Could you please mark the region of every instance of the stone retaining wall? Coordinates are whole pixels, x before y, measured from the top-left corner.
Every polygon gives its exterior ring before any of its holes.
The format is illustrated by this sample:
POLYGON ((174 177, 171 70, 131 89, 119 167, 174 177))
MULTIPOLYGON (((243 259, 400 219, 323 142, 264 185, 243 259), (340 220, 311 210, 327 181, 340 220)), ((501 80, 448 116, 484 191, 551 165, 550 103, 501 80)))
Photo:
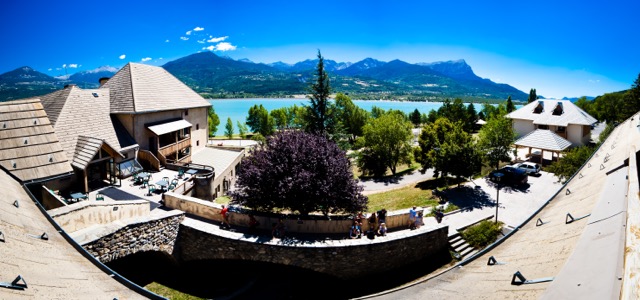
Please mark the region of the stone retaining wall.
MULTIPOLYGON (((342 216, 337 216, 330 220, 325 219, 307 220, 302 219, 300 223, 295 215, 290 215, 289 218, 284 220, 288 232, 320 234, 347 234, 350 227, 353 221, 342 216)), ((181 210, 190 214, 218 222, 222 222, 222 218, 220 212, 222 208, 220 204, 174 193, 168 192, 164 194, 164 205, 169 208, 181 210)), ((408 224, 408 209, 387 213, 386 224, 388 229, 405 228, 408 224)), ((248 227, 248 210, 241 213, 229 211, 229 220, 231 225, 244 227, 248 227)), ((277 215, 271 216, 266 216, 256 215, 256 218, 260 224, 259 229, 269 230, 270 232, 272 224, 277 223, 279 218, 277 215)), ((370 225, 365 221, 363 225, 363 230, 368 230, 370 225)))
POLYGON ((350 239, 326 242, 321 240, 309 243, 275 243, 271 241, 259 241, 260 237, 249 239, 242 237, 223 236, 181 224, 176 249, 180 249, 173 254, 183 262, 192 261, 218 259, 247 260, 294 266, 323 273, 344 279, 356 278, 386 271, 399 267, 404 266, 448 249, 447 233, 448 227, 439 228, 432 231, 408 231, 370 240, 366 238, 355 240, 350 239))
POLYGON ((180 224, 184 219, 184 213, 173 213, 168 216, 127 225, 112 233, 90 242, 83 245, 82 247, 103 263, 109 262, 128 255, 143 251, 163 251, 172 256, 180 224))

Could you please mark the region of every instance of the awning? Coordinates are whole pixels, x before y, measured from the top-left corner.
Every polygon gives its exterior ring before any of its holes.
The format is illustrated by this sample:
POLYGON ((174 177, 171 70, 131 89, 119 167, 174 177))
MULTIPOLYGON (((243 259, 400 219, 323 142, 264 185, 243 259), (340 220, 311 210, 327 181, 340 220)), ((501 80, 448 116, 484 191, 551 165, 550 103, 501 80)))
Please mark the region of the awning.
POLYGON ((155 133, 155 134, 159 136, 168 133, 180 130, 191 126, 193 125, 185 120, 176 120, 178 121, 174 121, 160 124, 152 126, 149 126, 148 129, 155 133))
POLYGON ((561 151, 571 146, 571 142, 561 137, 553 132, 549 130, 538 129, 533 131, 519 139, 514 144, 521 147, 525 147, 536 148, 544 150, 553 151, 561 151))

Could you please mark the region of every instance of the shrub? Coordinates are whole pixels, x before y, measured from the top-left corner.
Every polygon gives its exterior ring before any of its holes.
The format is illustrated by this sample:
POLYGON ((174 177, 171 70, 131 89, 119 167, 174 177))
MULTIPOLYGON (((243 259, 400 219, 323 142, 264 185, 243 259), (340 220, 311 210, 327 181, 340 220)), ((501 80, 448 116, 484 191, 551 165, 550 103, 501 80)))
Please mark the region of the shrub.
POLYGON ((238 171, 237 189, 231 192, 232 204, 242 205, 256 210, 269 212, 285 210, 306 215, 312 212, 320 211, 326 215, 339 212, 355 213, 367 207, 367 197, 361 194, 363 188, 353 177, 350 163, 344 151, 339 149, 337 145, 323 135, 317 135, 295 130, 288 130, 279 132, 267 138, 265 143, 258 146, 243 161, 238 171))
POLYGON ((492 243, 496 240, 502 229, 503 223, 501 222, 496 223, 490 220, 485 220, 477 224, 466 229, 461 233, 462 237, 466 240, 468 244, 477 249, 482 248, 492 243))

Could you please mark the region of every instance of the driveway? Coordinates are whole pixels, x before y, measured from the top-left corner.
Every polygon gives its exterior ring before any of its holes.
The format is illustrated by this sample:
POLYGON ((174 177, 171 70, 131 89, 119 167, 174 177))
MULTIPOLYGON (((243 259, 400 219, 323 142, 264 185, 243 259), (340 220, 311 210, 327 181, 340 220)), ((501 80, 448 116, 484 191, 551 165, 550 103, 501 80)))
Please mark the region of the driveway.
MULTIPOLYGON (((529 176, 528 181, 528 185, 520 189, 507 186, 502 187, 499 192, 499 203, 498 218, 508 226, 514 227, 520 224, 532 214, 556 193, 562 186, 553 174, 542 171, 539 177, 529 176)), ((466 184, 458 188, 453 188, 447 191, 449 202, 454 204, 461 208, 462 212, 458 214, 463 215, 467 218, 471 215, 477 215, 479 220, 490 212, 495 215, 495 204, 498 193, 495 184, 486 178, 480 178, 466 184)), ((446 217, 453 219, 462 217, 454 214, 446 217)))

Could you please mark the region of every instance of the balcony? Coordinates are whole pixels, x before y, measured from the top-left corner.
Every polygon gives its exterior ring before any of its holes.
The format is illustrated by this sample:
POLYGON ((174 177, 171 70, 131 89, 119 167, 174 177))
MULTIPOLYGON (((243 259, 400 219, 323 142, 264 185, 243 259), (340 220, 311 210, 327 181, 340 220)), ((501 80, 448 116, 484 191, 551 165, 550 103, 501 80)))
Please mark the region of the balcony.
POLYGON ((187 148, 191 146, 191 141, 190 137, 187 137, 175 143, 171 144, 169 144, 158 149, 158 152, 164 156, 168 159, 176 158, 175 157, 175 153, 176 153, 181 150, 187 148))

